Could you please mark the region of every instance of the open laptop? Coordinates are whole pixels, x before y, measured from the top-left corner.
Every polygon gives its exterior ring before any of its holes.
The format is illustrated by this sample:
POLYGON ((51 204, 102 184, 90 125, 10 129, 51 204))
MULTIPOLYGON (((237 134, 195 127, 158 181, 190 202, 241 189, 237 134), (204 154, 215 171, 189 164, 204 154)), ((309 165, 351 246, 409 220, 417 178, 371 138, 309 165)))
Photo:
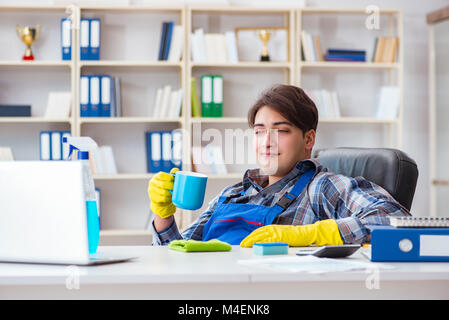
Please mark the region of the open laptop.
POLYGON ((77 161, 9 161, 0 163, 0 261, 9 262, 91 265, 126 261, 135 258, 128 256, 102 256, 100 252, 89 256, 88 247, 87 222, 82 169, 81 163, 77 161))

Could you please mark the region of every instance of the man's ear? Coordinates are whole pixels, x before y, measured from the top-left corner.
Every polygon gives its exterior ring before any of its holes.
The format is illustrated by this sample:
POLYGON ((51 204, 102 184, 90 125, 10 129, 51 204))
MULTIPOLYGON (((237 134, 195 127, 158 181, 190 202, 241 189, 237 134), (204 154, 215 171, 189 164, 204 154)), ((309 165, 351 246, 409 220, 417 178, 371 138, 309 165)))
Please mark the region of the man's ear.
POLYGON ((311 129, 305 133, 304 139, 305 145, 306 150, 311 151, 313 148, 314 147, 316 134, 315 130, 311 129))

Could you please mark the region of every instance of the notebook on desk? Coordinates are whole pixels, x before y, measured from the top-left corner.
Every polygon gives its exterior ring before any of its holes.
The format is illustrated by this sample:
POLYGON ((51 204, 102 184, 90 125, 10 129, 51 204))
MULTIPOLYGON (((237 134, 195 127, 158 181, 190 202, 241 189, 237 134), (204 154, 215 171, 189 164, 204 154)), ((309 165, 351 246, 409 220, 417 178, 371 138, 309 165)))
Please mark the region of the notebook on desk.
POLYGON ((46 263, 53 264, 92 265, 126 261, 134 258, 130 256, 105 256, 100 253, 89 255, 88 243, 86 209, 81 162, 75 161, 9 161, 0 163, 0 262, 46 263))
POLYGON ((390 217, 390 225, 395 227, 402 228, 449 228, 449 217, 414 217, 408 216, 406 217, 390 217))

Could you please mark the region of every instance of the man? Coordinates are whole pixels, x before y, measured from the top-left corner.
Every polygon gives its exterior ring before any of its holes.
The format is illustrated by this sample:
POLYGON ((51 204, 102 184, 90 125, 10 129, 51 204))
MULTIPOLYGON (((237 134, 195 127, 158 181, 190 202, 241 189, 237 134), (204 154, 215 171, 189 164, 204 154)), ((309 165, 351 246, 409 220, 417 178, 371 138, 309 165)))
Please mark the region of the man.
POLYGON ((288 85, 276 85, 263 93, 247 114, 250 127, 254 129, 254 139, 257 162, 261 168, 247 170, 241 182, 227 187, 209 203, 208 209, 190 226, 180 235, 173 216, 176 209, 171 202, 171 195, 168 190, 173 188, 173 175, 161 172, 155 175, 150 181, 148 190, 151 202, 151 209, 155 214, 153 222, 154 245, 164 245, 175 239, 209 240, 215 238, 233 244, 239 244, 244 247, 250 247, 257 242, 286 242, 291 246, 332 245, 369 242, 369 231, 367 225, 389 224, 388 216, 398 216, 409 215, 408 211, 395 200, 382 188, 360 177, 352 178, 335 174, 322 167, 316 159, 311 159, 311 153, 314 145, 318 120, 318 112, 314 103, 301 88, 288 85))

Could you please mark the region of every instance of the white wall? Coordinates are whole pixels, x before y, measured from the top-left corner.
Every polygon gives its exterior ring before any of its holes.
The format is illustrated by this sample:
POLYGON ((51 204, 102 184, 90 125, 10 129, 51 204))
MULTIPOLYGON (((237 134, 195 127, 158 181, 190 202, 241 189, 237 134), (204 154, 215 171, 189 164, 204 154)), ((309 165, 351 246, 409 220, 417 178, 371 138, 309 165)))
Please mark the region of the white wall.
POLYGON ((370 5, 376 5, 383 9, 401 9, 403 13, 404 61, 404 102, 403 135, 403 150, 418 163, 419 177, 411 214, 419 216, 428 214, 429 208, 429 156, 428 95, 428 31, 426 21, 426 13, 439 9, 448 5, 448 1, 440 0, 414 1, 406 0, 342 0, 338 1, 326 0, 308 0, 308 6, 333 7, 338 6, 343 8, 348 7, 364 7, 370 5))
MULTIPOLYGON (((404 112, 403 139, 403 150, 416 160, 420 173, 418 184, 412 209, 413 214, 419 216, 428 214, 429 206, 429 163, 428 105, 428 33, 425 17, 427 13, 445 6, 449 3, 444 0, 413 1, 407 0, 342 0, 338 1, 326 0, 307 0, 309 6, 330 7, 351 7, 362 8, 369 5, 376 5, 383 9, 391 8, 403 10, 404 34, 404 112)), ((352 80, 356 85, 357 78, 353 76, 352 80)), ((326 28, 326 21, 320 27, 326 28)), ((352 83, 348 82, 346 86, 351 87, 352 83)), ((0 3, 11 2, 0 0, 0 3)), ((333 27, 329 24, 328 29, 333 27)))

